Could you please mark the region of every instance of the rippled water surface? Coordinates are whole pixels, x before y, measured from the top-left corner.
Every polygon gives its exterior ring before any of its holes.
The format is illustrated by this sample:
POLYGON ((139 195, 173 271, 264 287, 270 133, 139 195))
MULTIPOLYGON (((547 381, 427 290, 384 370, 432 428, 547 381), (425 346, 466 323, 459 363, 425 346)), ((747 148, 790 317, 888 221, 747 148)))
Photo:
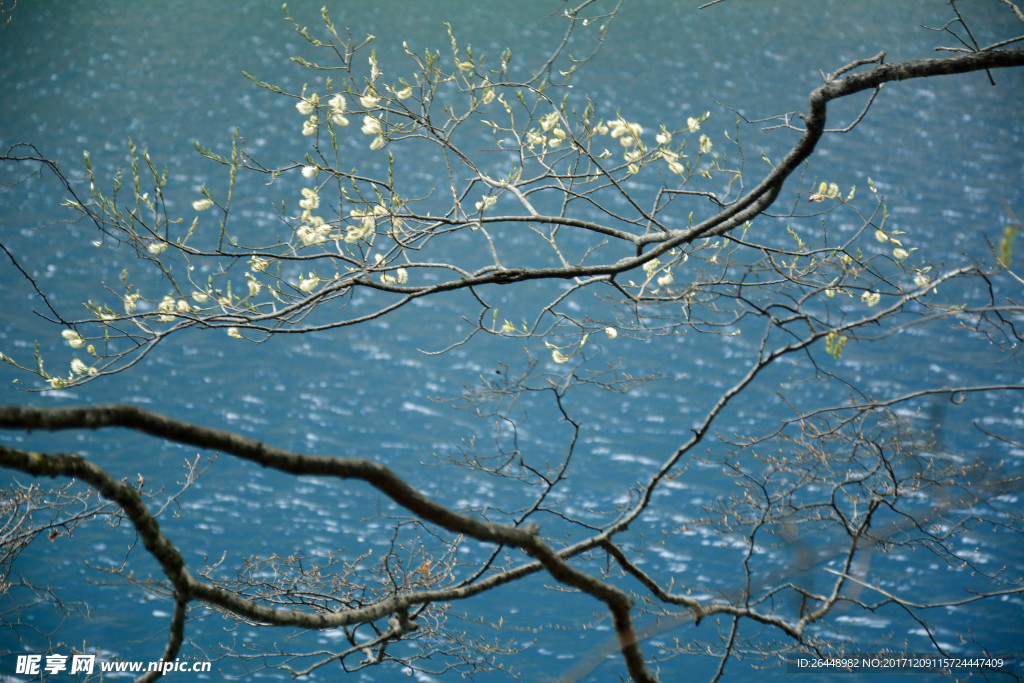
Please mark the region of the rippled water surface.
MULTIPOLYGON (((131 3, 63 1, 20 2, 0 34, 0 144, 31 142, 70 174, 79 174, 84 149, 103 178, 124 162, 128 137, 171 171, 168 208, 183 212, 205 182, 217 193, 225 179, 194 153, 193 141, 226 150, 237 126, 251 151, 273 164, 301 158, 303 141, 293 101, 256 88, 241 71, 296 92, 312 77, 287 59, 307 49, 281 18, 280 2, 131 3)), ((9 367, 0 368, 4 402, 40 404, 129 401, 179 418, 232 429, 284 448, 375 459, 392 465, 437 499, 474 508, 512 505, 490 481, 433 467, 434 454, 454 453, 467 437, 491 438, 488 427, 432 398, 454 396, 521 350, 494 341, 467 345, 440 356, 422 354, 459 340, 462 298, 453 295, 338 336, 280 339, 247 349, 202 335, 174 339, 130 373, 75 391, 39 396, 13 389, 9 367)), ((603 50, 582 74, 575 90, 654 129, 711 110, 710 131, 734 131, 736 116, 717 102, 753 119, 800 110, 825 71, 886 48, 889 61, 930 56, 937 35, 920 27, 945 23, 947 2, 821 2, 796 9, 772 3, 730 1, 697 13, 696 2, 628 1, 603 50)), ((983 74, 887 85, 867 120, 851 133, 826 140, 810 173, 864 189, 869 175, 886 195, 894 220, 912 234, 923 258, 954 260, 960 252, 982 254, 1007 220, 1004 204, 1023 211, 1024 75, 1000 72, 994 88, 983 74)), ((581 391, 574 409, 583 423, 575 494, 566 508, 584 518, 615 503, 623 482, 648 477, 709 407, 710 398, 741 374, 755 338, 703 339, 691 334, 678 344, 635 345, 635 372, 658 370, 669 378, 623 396, 581 391)), ((255 553, 319 552, 385 549, 388 538, 361 520, 387 504, 365 487, 283 476, 223 457, 181 502, 183 515, 163 522, 192 563, 226 554, 228 567, 255 553)), ((537 63, 541 47, 558 39, 561 25, 544 17, 559 3, 392 2, 328 2, 337 24, 374 36, 384 70, 405 68, 400 42, 447 50, 446 19, 458 36, 495 60, 507 44, 520 65, 537 63)), ((88 225, 63 222, 60 188, 47 176, 0 193, 0 235, 62 307, 78 306, 82 282, 117 281, 124 254, 90 247, 88 225)), ((155 659, 163 637, 124 643, 124 631, 149 635, 166 623, 169 602, 129 599, 120 588, 84 583, 80 547, 98 564, 118 563, 130 533, 83 528, 72 542, 34 546, 22 557, 22 570, 90 597, 92 621, 69 620, 66 643, 88 643, 134 659, 155 659)), ((850 352, 848 369, 882 394, 935 374, 957 383, 1021 381, 1019 365, 989 366, 983 348, 950 343, 950 331, 938 326, 894 337, 867 353, 850 352)), ((468 604, 471 615, 503 615, 508 624, 543 628, 534 647, 518 663, 528 681, 567 670, 612 637, 605 625, 587 632, 551 629, 594 607, 580 598, 554 596, 537 581, 468 604)), ((4 435, 23 447, 80 451, 116 472, 174 479, 191 450, 119 433, 115 439, 94 439, 92 434, 4 435)), ((697 584, 725 585, 738 573, 736 538, 696 533, 656 548, 645 559, 654 575, 690 577, 697 584)), ((0 351, 30 358, 33 339, 52 340, 55 329, 27 311, 41 308, 25 280, 5 261, 1 267, 0 351)), ((1012 596, 984 618, 969 605, 936 616, 940 639, 956 648, 956 629, 969 620, 978 640, 1009 651, 1024 643, 1024 609, 1012 596)), ((695 468, 657 494, 665 499, 647 519, 650 534, 678 526, 677 512, 694 509, 725 490, 717 468, 695 468)), ((872 647, 891 642, 925 648, 927 640, 886 613, 839 615, 831 624, 872 647)), ((933 569, 926 559, 888 556, 890 580, 923 591, 957 592, 962 577, 933 569)), ((1003 434, 1024 435, 1022 407, 980 397, 959 408, 957 424, 979 423, 1003 434)), ((974 429, 943 429, 943 451, 1021 462, 1023 453, 974 429)), ((529 416, 519 436, 537 458, 556 457, 567 437, 565 424, 544 413, 529 416)), ((757 429, 781 413, 772 388, 782 375, 765 380, 728 417, 737 428, 757 429)), ((962 542, 977 545, 978 562, 1021 572, 1024 556, 1018 542, 982 529, 962 542)), ((795 139, 791 132, 741 127, 751 169, 762 151, 777 156, 795 139)), ((268 192, 255 183, 236 197, 237 219, 268 226, 268 192)), ((190 636, 202 646, 224 637, 224 623, 212 616, 196 622, 190 636)), ((663 664, 664 680, 675 680, 715 663, 677 659, 663 664)), ((974 18, 976 34, 1008 20, 993 1, 974 18)), ((312 27, 319 23, 319 2, 289 2, 293 16, 312 27)), ((861 102, 836 106, 837 126, 856 117, 861 102)), ((766 553, 766 581, 791 558, 766 553)), ((39 642, 0 643, 0 651, 40 649, 39 642)), ((591 680, 618 680, 615 658, 591 680)), ((409 175, 429 190, 436 180, 426 168, 409 175)), ((652 645, 687 636, 685 629, 655 635, 652 645)), ((157 570, 136 553, 138 575, 157 570)), ((245 627, 227 636, 241 640, 259 635, 245 627)), ((326 648, 337 634, 316 635, 326 648)))

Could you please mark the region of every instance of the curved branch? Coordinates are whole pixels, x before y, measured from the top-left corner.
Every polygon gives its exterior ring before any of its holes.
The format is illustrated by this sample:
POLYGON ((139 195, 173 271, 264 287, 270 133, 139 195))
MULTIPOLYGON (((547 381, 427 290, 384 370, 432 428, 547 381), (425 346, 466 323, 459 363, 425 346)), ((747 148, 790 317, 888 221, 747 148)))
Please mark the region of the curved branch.
MULTIPOLYGON (((468 535, 478 540, 523 547, 530 543, 536 531, 487 522, 451 510, 431 500, 384 465, 365 459, 328 457, 290 452, 228 431, 175 420, 131 405, 109 404, 85 407, 43 408, 8 406, 0 407, 0 428, 31 430, 97 429, 109 427, 124 427, 179 443, 225 452, 261 465, 293 474, 306 474, 363 480, 425 520, 451 531, 468 535)), ((98 468, 80 457, 51 465, 52 472, 85 478, 90 475, 105 487, 101 492, 122 504, 130 515, 148 513, 141 501, 133 502, 119 489, 104 481, 95 472, 98 468)), ((44 466, 35 474, 53 476, 44 466)), ((150 524, 141 516, 138 523, 150 524)), ((183 567, 179 555, 177 563, 183 567)))
MULTIPOLYGON (((768 195, 774 200, 786 179, 811 155, 826 130, 827 106, 829 102, 867 90, 877 89, 887 82, 965 73, 995 68, 1024 66, 1024 47, 1003 50, 974 52, 949 57, 913 60, 880 65, 867 71, 851 74, 838 80, 830 78, 810 94, 808 101, 808 112, 801 117, 805 123, 805 131, 796 144, 760 183, 724 211, 685 231, 672 233, 669 237, 657 234, 647 236, 649 242, 664 242, 653 253, 657 254, 701 237, 719 235, 743 224, 749 215, 749 209, 761 204, 768 195)), ((867 61, 882 61, 884 52, 867 61)), ((835 73, 845 73, 844 68, 835 73)))
MULTIPOLYGON (((0 444, 0 464, 37 476, 53 477, 62 476, 78 478, 92 486, 106 498, 118 504, 129 518, 139 534, 145 547, 160 564, 165 574, 179 592, 187 596, 193 580, 179 551, 163 534, 156 519, 148 509, 138 491, 127 483, 116 479, 103 469, 80 456, 67 454, 47 455, 10 448, 0 444)), ((5 409, 0 411, 5 416, 9 413, 5 409)))

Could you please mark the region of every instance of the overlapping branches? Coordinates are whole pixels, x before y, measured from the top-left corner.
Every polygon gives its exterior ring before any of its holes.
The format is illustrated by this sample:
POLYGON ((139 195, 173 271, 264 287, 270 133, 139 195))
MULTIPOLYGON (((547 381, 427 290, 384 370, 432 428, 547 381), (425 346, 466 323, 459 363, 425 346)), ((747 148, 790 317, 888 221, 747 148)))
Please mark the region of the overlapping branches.
MULTIPOLYGON (((54 385, 69 386, 130 367, 167 337, 191 328, 216 329, 257 341, 273 334, 315 332, 363 323, 392 313, 413 301, 458 290, 474 291, 481 305, 480 319, 493 307, 481 293, 489 286, 548 280, 567 280, 573 291, 602 285, 630 302, 648 301, 690 257, 714 259, 722 243, 710 239, 734 234, 772 206, 785 182, 812 154, 826 128, 828 103, 889 82, 1024 65, 1024 47, 980 51, 886 65, 882 54, 840 69, 810 95, 801 139, 754 187, 733 197, 693 190, 704 201, 690 215, 709 215, 680 229, 676 197, 703 176, 740 175, 702 134, 696 159, 685 159, 679 131, 662 130, 651 149, 640 126, 625 119, 601 120, 591 104, 582 114, 553 100, 548 90, 508 80, 508 59, 491 71, 474 62, 459 62, 454 73, 441 70, 439 54, 412 55, 421 70, 409 81, 384 86, 375 61, 361 91, 351 60, 360 46, 331 44, 331 50, 343 55, 345 82, 325 106, 317 96, 298 95, 300 110, 310 112, 312 148, 302 165, 269 169, 259 166, 236 141, 229 158, 203 152, 230 167, 231 184, 225 200, 207 196, 194 202, 200 210, 215 207, 223 214, 215 249, 202 247, 206 213, 197 215, 190 226, 169 218, 162 199, 165 177, 144 154, 144 163, 158 188, 156 197, 136 193, 133 206, 121 207, 117 187, 109 196, 94 188, 89 202, 73 197, 67 201, 109 235, 132 246, 139 257, 155 265, 158 281, 170 293, 147 301, 140 285, 127 280, 114 305, 91 303, 94 319, 60 320, 74 348, 88 345, 93 362, 80 364, 67 376, 42 375, 54 385), (228 224, 234 182, 245 171, 278 179, 300 173, 309 180, 295 218, 281 210, 280 222, 295 233, 283 242, 246 247, 254 237, 232 235, 228 224), (437 147, 438 174, 451 180, 452 201, 441 215, 416 210, 416 205, 436 203, 436 197, 413 198, 402 193, 402 168, 389 149, 425 142, 437 147), (507 123, 488 122, 500 151, 511 149, 518 157, 503 177, 492 177, 480 156, 462 150, 455 134, 496 110, 505 112, 507 123), (349 128, 338 123, 362 115, 364 131, 387 157, 387 181, 341 169, 340 160, 349 128), (645 209, 622 183, 632 175, 668 173, 651 206, 645 209), (465 235, 475 246, 459 260, 435 260, 436 255, 453 253, 448 243, 465 235), (316 214, 328 196, 336 197, 338 220, 326 221, 316 214), (604 135, 623 144, 623 157, 596 150, 604 135), (374 293, 366 303, 353 301, 360 288, 374 293), (435 109, 448 100, 462 104, 447 106, 440 122, 435 109), (193 272, 210 273, 206 283, 193 280, 193 272), (229 277, 244 268, 242 283, 229 277), (604 222, 579 217, 604 214, 604 222), (536 208, 555 203, 555 213, 536 208), (354 97, 362 103, 354 109, 347 102, 354 97), (642 280, 622 282, 637 272, 642 280), (324 317, 327 307, 341 313, 324 317)), ((526 330, 526 334, 544 334, 543 314, 555 308, 555 299, 526 330)), ((12 150, 5 161, 46 161, 12 150)), ((133 150, 134 186, 145 171, 133 150)), ((698 131, 703 118, 690 118, 689 130, 698 131)))
MULTIPOLYGON (((385 556, 374 565, 384 587, 360 579, 365 556, 254 558, 227 581, 216 566, 190 567, 136 487, 84 457, 1 447, 0 465, 38 477, 76 478, 120 508, 160 567, 175 603, 164 659, 178 656, 192 603, 207 604, 245 623, 345 631, 348 645, 291 672, 305 674, 338 660, 347 671, 394 658, 394 641, 444 642, 441 655, 464 657, 458 633, 444 624, 449 605, 539 573, 603 603, 616 631, 615 646, 633 679, 656 680, 641 641, 659 628, 638 628, 639 615, 655 615, 669 625, 719 618, 718 677, 736 653, 828 652, 814 629, 842 610, 896 605, 921 622, 920 611, 951 601, 916 602, 870 586, 865 577, 876 549, 903 547, 931 551, 950 566, 971 561, 954 543, 955 536, 981 518, 1019 535, 1021 517, 996 505, 982 513, 974 508, 1019 485, 1019 477, 985 461, 935 462, 895 410, 932 394, 1020 393, 1018 384, 934 385, 879 398, 825 362, 842 358, 846 344, 882 340, 917 325, 950 320, 1012 358, 1021 341, 1019 300, 995 295, 1010 260, 944 267, 911 260, 915 237, 889 226, 883 198, 870 181, 868 193, 799 177, 829 129, 829 103, 860 93, 873 93, 853 125, 864 119, 882 86, 907 79, 1024 66, 1024 49, 1004 40, 983 48, 974 40, 940 58, 886 64, 883 53, 845 65, 811 93, 798 127, 797 143, 753 182, 734 136, 712 141, 703 127, 710 114, 695 114, 655 132, 608 106, 566 95, 568 79, 583 64, 565 53, 569 38, 586 31, 595 51, 618 7, 600 16, 588 1, 566 12, 567 34, 538 68, 520 77, 508 51, 491 63, 449 34, 450 54, 404 48, 412 67, 408 76, 388 77, 371 46, 339 31, 325 10, 323 39, 294 26, 323 60, 296 59, 322 81, 295 94, 253 78, 259 86, 295 101, 305 145, 292 163, 270 167, 250 155, 240 134, 225 155, 199 145, 199 153, 227 170, 226 192, 202 188, 191 220, 172 216, 167 173, 131 144, 129 176, 105 191, 87 156, 89 198, 31 147, 13 147, 2 160, 45 167, 60 179, 68 205, 150 269, 89 298, 90 317, 74 320, 41 299, 68 346, 89 356, 52 375, 38 351, 34 362, 3 356, 41 379, 43 388, 68 388, 129 369, 174 334, 220 332, 242 343, 281 334, 324 333, 386 317, 415 301, 466 290, 476 309, 460 312, 467 330, 443 351, 482 334, 544 342, 543 361, 531 354, 523 372, 504 371, 465 396, 467 405, 495 423, 498 445, 479 456, 475 442, 447 460, 507 483, 524 502, 493 522, 485 512, 455 509, 430 498, 413 479, 369 459, 307 454, 123 404, 60 408, 1 407, 0 427, 23 431, 127 428, 170 442, 223 453, 292 475, 365 483, 404 509, 385 556), (702 402, 689 434, 591 518, 558 504, 573 474, 582 421, 571 402, 580 387, 626 392, 652 378, 615 365, 588 373, 595 337, 644 341, 702 332, 733 337, 741 332, 757 340, 718 393, 702 402), (646 568, 628 533, 649 521, 671 482, 690 466, 719 466, 733 488, 664 533, 707 532, 733 539, 743 558, 734 591, 688 584, 682 592, 646 568), (784 360, 810 369, 801 381, 837 384, 847 400, 814 404, 787 393, 793 416, 766 433, 717 437, 728 453, 699 453, 731 409, 784 360), (527 396, 547 400, 565 432, 562 456, 540 466, 522 455, 516 405, 527 396), (802 583, 789 566, 765 571, 766 547, 796 548, 815 535, 829 540, 832 577, 823 585, 802 583), (241 227, 232 216, 236 185, 249 178, 281 192, 266 223, 241 227), (499 322, 494 290, 550 282, 527 320, 499 322), (794 224, 770 233, 757 226, 789 181, 812 212, 787 211, 794 224), (400 153, 407 148, 431 153, 434 192, 417 187, 400 153), (806 230, 795 219, 827 221, 838 211, 854 218, 846 231, 806 230), (938 296, 937 291, 969 280, 983 292, 968 304, 938 296), (782 641, 770 646, 742 635, 746 622, 767 628, 782 641), (480 567, 459 565, 461 543, 484 548, 480 567), (579 294, 596 290, 603 304, 579 313, 579 294)), ((1021 593, 1019 579, 971 567, 990 581, 977 598, 1021 593)), ((677 642, 664 656, 688 653, 692 646, 677 642)), ((810 552, 805 568, 824 561, 810 552)))

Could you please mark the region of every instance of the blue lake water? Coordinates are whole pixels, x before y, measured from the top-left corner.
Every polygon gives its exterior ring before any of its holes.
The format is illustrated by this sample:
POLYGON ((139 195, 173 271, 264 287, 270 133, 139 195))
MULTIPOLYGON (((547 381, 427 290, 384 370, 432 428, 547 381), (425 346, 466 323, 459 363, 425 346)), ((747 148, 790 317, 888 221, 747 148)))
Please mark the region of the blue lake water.
MULTIPOLYGON (((251 151, 272 164, 301 158, 303 141, 293 101, 256 88, 241 71, 296 92, 315 78, 287 58, 307 51, 273 2, 141 3, 39 1, 19 3, 0 32, 0 146, 30 141, 70 174, 79 174, 84 149, 102 179, 125 163, 128 137, 171 171, 168 206, 184 213, 203 185, 222 191, 225 178, 194 153, 193 140, 225 151, 237 126, 251 151)), ((125 400, 189 421, 224 427, 291 449, 382 460, 438 499, 475 509, 520 504, 491 481, 439 466, 434 454, 457 453, 463 438, 492 439, 491 425, 431 397, 453 397, 507 360, 524 363, 523 342, 479 341, 440 356, 422 354, 459 340, 463 296, 451 296, 407 309, 383 321, 330 336, 286 337, 247 347, 206 334, 176 337, 129 373, 76 390, 43 395, 20 392, 8 365, 0 367, 3 402, 48 405, 125 400)), ((603 49, 576 81, 575 90, 653 130, 711 110, 709 132, 734 131, 736 117, 719 102, 753 119, 800 110, 824 72, 886 49, 888 61, 930 56, 940 37, 920 27, 944 25, 947 2, 826 1, 790 9, 778 3, 731 0, 698 13, 697 2, 641 1, 626 3, 603 49)), ((887 85, 865 122, 850 133, 825 140, 810 173, 865 192, 869 176, 886 196, 893 222, 910 233, 921 258, 953 263, 961 253, 984 255, 1009 219, 1005 205, 1024 215, 1024 73, 995 72, 996 88, 981 74, 887 85)), ((688 434, 716 395, 742 372, 756 338, 703 339, 691 334, 678 342, 629 345, 631 372, 662 371, 669 379, 621 396, 581 388, 570 397, 583 424, 575 496, 566 507, 582 517, 613 507, 625 481, 642 481, 688 434)), ((363 520, 393 509, 366 487, 286 477, 223 457, 181 501, 182 515, 161 521, 192 563, 221 558, 232 568, 252 554, 344 550, 353 556, 388 544, 383 519, 363 520)), ((495 59, 510 45, 517 64, 531 65, 560 34, 561 23, 545 18, 559 3, 390 2, 328 2, 336 22, 358 35, 371 32, 385 72, 407 72, 400 43, 447 50, 444 20, 474 49, 495 59)), ((141 661, 159 658, 170 603, 102 584, 103 575, 81 563, 117 564, 132 536, 97 525, 51 544, 37 543, 21 557, 20 572, 64 586, 62 598, 88 598, 91 619, 69 615, 60 638, 141 661)), ((116 282, 129 255, 89 244, 96 237, 59 207, 61 188, 46 174, 0 192, 0 237, 60 306, 73 311, 99 282, 116 282)), ((561 675, 607 644, 612 632, 604 621, 588 630, 564 630, 599 610, 588 598, 552 595, 538 578, 455 607, 454 613, 536 630, 536 644, 513 661, 525 680, 561 675)), ((958 384, 1022 382, 1021 365, 992 365, 984 343, 965 344, 940 325, 846 352, 844 369, 879 393, 893 392, 934 375, 958 384)), ((80 452, 124 476, 173 481, 194 451, 119 432, 107 434, 3 435, 19 447, 80 452)), ((1024 465, 1024 452, 971 427, 972 420, 1019 443, 1024 436, 1024 409, 987 393, 946 411, 939 433, 944 451, 1024 465)), ((738 575, 738 552, 729 536, 693 534, 660 546, 646 557, 648 571, 701 585, 726 586, 738 575)), ((41 307, 30 286, 5 259, 1 266, 0 351, 29 361, 35 339, 56 360, 68 355, 55 328, 30 312, 41 307)), ((1018 595, 930 614, 941 642, 954 647, 963 624, 995 651, 1022 651, 1024 610, 1018 595)), ((670 498, 645 519, 647 541, 678 524, 677 518, 729 489, 718 468, 696 469, 659 494, 670 498)), ((924 633, 894 611, 840 616, 831 624, 871 650, 884 646, 929 649, 924 633)), ((912 593, 961 595, 970 573, 940 570, 941 561, 894 554, 880 572, 912 593)), ((729 430, 761 429, 784 412, 774 393, 787 372, 771 373, 725 416, 729 430)), ((534 458, 556 458, 568 431, 544 403, 535 404, 518 437, 534 458)), ((227 622, 210 614, 190 626, 194 657, 223 639, 274 646, 284 634, 246 626, 226 633, 227 622)), ((963 543, 977 543, 982 563, 1006 565, 1009 576, 1024 572, 1024 553, 1017 536, 978 528, 963 543)), ((740 129, 751 169, 762 151, 777 157, 796 137, 789 131, 763 131, 756 125, 740 129)), ((239 219, 266 226, 268 203, 259 182, 248 184, 235 200, 239 219)), ((998 33, 1010 18, 996 2, 971 4, 974 34, 998 33)), ((680 657, 660 664, 665 681, 714 672, 714 659, 680 657)), ((46 638, 2 628, 0 653, 43 650, 46 638)), ((321 1, 288 3, 293 16, 312 28, 319 25, 321 1)), ((688 624, 653 637, 646 648, 705 635, 688 624)), ((53 611, 37 607, 24 612, 43 632, 58 622, 53 611)), ((618 680, 621 659, 612 657, 586 680, 618 680)), ((789 556, 766 557, 766 580, 782 576, 789 556)), ((836 106, 837 126, 857 116, 861 101, 836 106)), ((157 571, 137 552, 131 559, 138 576, 157 571)), ((397 672, 369 669, 357 680, 386 680, 397 672)), ((303 641, 331 648, 338 636, 328 632, 303 641)), ((750 676, 745 660, 726 668, 738 680, 750 676)), ((532 301, 504 296, 503 312, 532 301)), ((280 672, 254 671, 252 679, 286 679, 280 672)), ((0 656, 0 677, 12 671, 11 655, 0 656)), ((427 168, 419 179, 428 191, 435 181, 427 168)), ((224 671, 239 675, 238 664, 224 661, 224 671)), ((18 176, 17 169, 3 169, 3 182, 18 176)))

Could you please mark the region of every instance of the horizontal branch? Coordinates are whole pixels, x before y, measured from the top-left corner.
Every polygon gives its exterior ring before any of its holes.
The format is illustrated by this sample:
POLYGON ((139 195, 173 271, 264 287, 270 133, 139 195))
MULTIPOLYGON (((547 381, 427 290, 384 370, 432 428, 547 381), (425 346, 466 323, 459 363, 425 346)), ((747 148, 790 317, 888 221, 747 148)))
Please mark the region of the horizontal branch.
POLYGON ((71 429, 97 429, 111 427, 125 427, 174 442, 228 453, 263 466, 298 475, 314 475, 363 480, 421 518, 453 532, 465 534, 477 540, 521 547, 529 543, 537 531, 488 522, 453 511, 433 501, 406 482, 386 466, 366 459, 320 456, 291 452, 228 431, 176 420, 131 405, 109 404, 92 406, 56 408, 0 406, 0 428, 28 430, 43 429, 53 431, 71 429))

